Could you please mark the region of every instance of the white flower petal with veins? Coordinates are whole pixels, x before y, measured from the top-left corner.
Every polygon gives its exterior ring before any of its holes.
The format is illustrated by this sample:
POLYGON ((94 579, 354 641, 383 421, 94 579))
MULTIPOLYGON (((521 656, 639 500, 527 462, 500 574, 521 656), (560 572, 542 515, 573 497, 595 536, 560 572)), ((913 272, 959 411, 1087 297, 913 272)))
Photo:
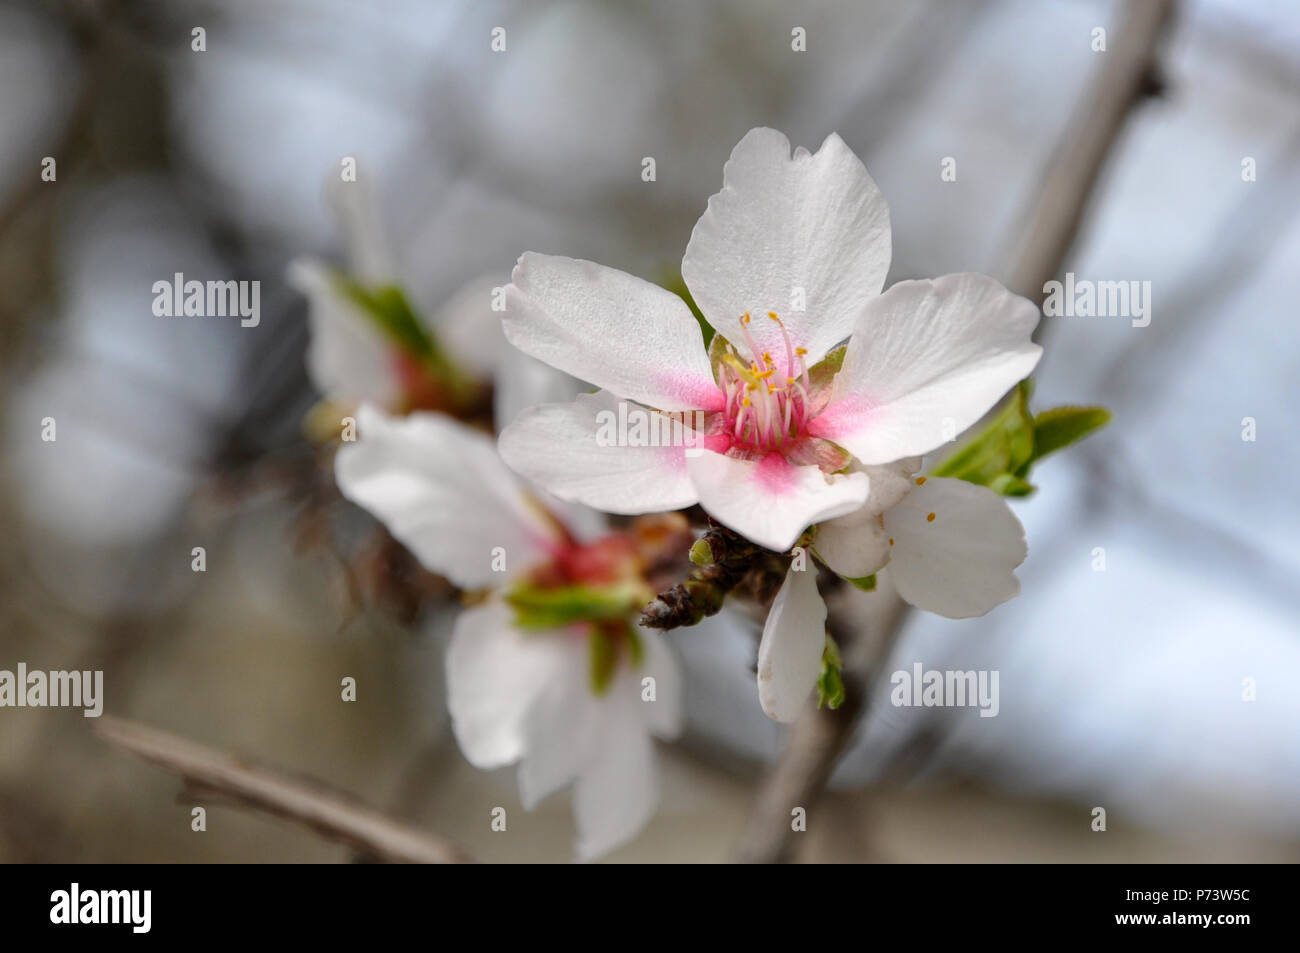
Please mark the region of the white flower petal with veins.
POLYGON ((464 588, 491 588, 503 584, 505 574, 493 571, 494 553, 500 547, 510 573, 525 570, 548 557, 561 533, 549 516, 529 500, 517 478, 502 462, 491 439, 441 414, 416 413, 400 419, 391 419, 368 405, 358 411, 359 441, 342 445, 335 459, 336 480, 343 495, 375 515, 428 568, 464 588))
MULTIPOLYGON (((800 147, 792 157, 789 139, 774 129, 756 128, 738 143, 724 169, 724 184, 694 228, 682 265, 682 276, 706 319, 727 337, 741 312, 780 314, 796 344, 807 349, 811 364, 849 335, 859 311, 881 290, 892 255, 888 205, 864 166, 838 135, 830 134, 815 155, 800 147), (804 311, 794 311, 791 303, 797 289, 803 289, 804 311)), ((775 327, 761 323, 754 331, 759 350, 778 354, 784 345, 775 327)))
POLYGON ((834 381, 829 405, 810 425, 811 432, 842 445, 864 464, 881 464, 934 450, 977 421, 1008 390, 1031 373, 1042 351, 1030 338, 1039 317, 1038 307, 985 275, 961 273, 930 280, 900 282, 869 303, 858 319, 841 368, 834 381))
POLYGON ((499 449, 506 464, 558 497, 608 512, 629 515, 678 509, 694 504, 699 499, 686 469, 685 446, 645 446, 601 445, 597 438, 600 424, 596 416, 604 412, 617 413, 619 401, 606 391, 580 396, 573 403, 541 405, 526 411, 500 434, 499 449))
POLYGON ((699 325, 683 300, 676 294, 625 273, 587 261, 527 252, 519 260, 507 290, 507 308, 503 323, 507 339, 518 348, 570 374, 621 396, 664 410, 716 409, 720 397, 712 374, 699 325))

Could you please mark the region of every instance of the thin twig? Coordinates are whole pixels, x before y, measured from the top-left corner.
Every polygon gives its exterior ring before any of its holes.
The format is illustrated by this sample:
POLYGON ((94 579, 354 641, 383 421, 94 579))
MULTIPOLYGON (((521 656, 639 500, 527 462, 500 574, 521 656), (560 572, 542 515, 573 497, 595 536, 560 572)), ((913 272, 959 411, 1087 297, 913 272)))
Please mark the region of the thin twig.
POLYGON ((205 797, 214 797, 233 806, 255 809, 292 821, 330 839, 341 842, 378 860, 393 863, 468 863, 473 859, 457 844, 401 823, 311 778, 289 776, 279 771, 248 764, 237 757, 148 726, 110 716, 102 716, 94 730, 100 738, 183 779, 186 791, 205 797))
MULTIPOLYGON (((1099 175, 1133 106, 1158 88, 1155 70, 1157 46, 1172 17, 1176 0, 1129 0, 1123 5, 1118 23, 1110 32, 1111 46, 1045 172, 1024 228, 1020 231, 1003 280, 1010 289, 1041 303, 1043 285, 1057 274, 1075 240, 1099 175)), ((798 806, 810 813, 846 746, 865 706, 872 674, 888 656, 902 629, 907 607, 887 583, 887 569, 879 575, 877 597, 855 641, 849 641, 850 628, 836 620, 833 609, 829 620, 838 643, 851 649, 844 659, 845 703, 834 713, 811 707, 791 730, 785 749, 760 784, 737 854, 739 861, 763 863, 790 861, 794 844, 791 812, 798 806)))

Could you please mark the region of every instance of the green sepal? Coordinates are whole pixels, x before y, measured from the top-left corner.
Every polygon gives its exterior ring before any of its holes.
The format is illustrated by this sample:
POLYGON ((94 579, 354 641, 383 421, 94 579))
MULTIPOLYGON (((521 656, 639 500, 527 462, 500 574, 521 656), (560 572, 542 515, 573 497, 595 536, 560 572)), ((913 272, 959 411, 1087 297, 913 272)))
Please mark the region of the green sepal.
POLYGON ((832 637, 827 633, 822 660, 822 670, 817 682, 818 708, 824 707, 834 710, 839 708, 845 697, 845 690, 842 675, 842 662, 837 645, 832 637))
POLYGON ((367 286, 342 273, 334 273, 334 279, 341 294, 358 307, 394 345, 429 368, 434 378, 458 397, 474 390, 474 382, 448 355, 414 309, 402 288, 396 285, 367 286))
POLYGON ((1014 474, 1004 473, 999 475, 989 482, 988 487, 997 493, 1004 496, 1021 497, 1031 495, 1037 488, 1021 477, 1014 474))
POLYGON ((1028 409, 1028 399, 1033 385, 1027 380, 1020 383, 1005 406, 984 429, 940 464, 933 472, 935 476, 957 478, 988 487, 999 476, 1016 472, 1031 459, 1034 449, 1034 420, 1028 409))
POLYGON ((335 280, 340 292, 365 313, 394 343, 413 356, 426 359, 437 350, 435 342, 413 309, 401 288, 395 285, 366 286, 343 274, 335 274, 335 280))
POLYGON ((855 578, 845 576, 841 577, 854 586, 859 589, 866 592, 874 591, 876 587, 876 575, 874 574, 868 576, 855 578))
POLYGON ((810 393, 815 394, 826 388, 830 387, 834 377, 841 369, 847 350, 847 344, 829 351, 823 359, 809 368, 810 393))
POLYGON ((525 583, 512 588, 505 596, 505 601, 515 609, 517 625, 526 629, 553 629, 580 622, 593 622, 623 620, 644 601, 644 594, 633 587, 617 587, 597 588, 579 585, 558 587, 539 587, 525 583))
POLYGON ((591 691, 598 696, 603 695, 609 688, 612 683, 618 662, 618 649, 613 636, 602 627, 594 627, 589 635, 589 676, 591 691))

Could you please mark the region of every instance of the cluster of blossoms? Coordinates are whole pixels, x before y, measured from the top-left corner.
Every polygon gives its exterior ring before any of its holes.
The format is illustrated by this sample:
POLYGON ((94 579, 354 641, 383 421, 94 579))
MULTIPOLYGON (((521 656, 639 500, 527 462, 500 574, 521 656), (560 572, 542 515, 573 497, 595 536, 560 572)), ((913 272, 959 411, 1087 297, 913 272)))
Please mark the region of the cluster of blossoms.
MULTIPOLYGON (((652 737, 674 737, 681 722, 677 672, 662 637, 636 620, 653 595, 650 554, 634 530, 596 516, 661 514, 698 505, 715 523, 777 555, 803 545, 817 560, 793 559, 768 614, 757 654, 758 700, 768 716, 790 722, 804 709, 823 666, 826 610, 817 585, 817 564, 854 581, 886 571, 897 593, 918 607, 957 619, 982 614, 1017 594, 1014 570, 1027 556, 1023 529, 999 494, 964 480, 919 475, 923 457, 975 423, 1035 367, 1037 307, 981 274, 959 274, 883 287, 892 254, 888 206, 862 164, 835 134, 813 155, 771 129, 754 129, 736 147, 685 252, 681 274, 705 322, 674 292, 591 262, 527 252, 515 268, 499 318, 514 348, 595 388, 568 401, 530 405, 502 430, 498 443, 458 421, 437 361, 424 360, 443 399, 433 405, 374 386, 356 389, 360 439, 337 452, 336 477, 342 493, 377 517, 426 566, 476 598, 459 616, 447 654, 447 689, 454 730, 465 757, 481 768, 519 763, 518 783, 526 806, 571 782, 582 858, 595 857, 635 835, 657 804, 652 737), (676 447, 597 439, 601 415, 619 406, 693 427, 692 439, 676 447)), ((341 313, 374 298, 373 287, 298 266, 299 283, 313 294, 315 322, 314 360, 324 387, 336 389, 348 350, 363 356, 371 378, 408 362, 410 337, 392 322, 341 313)))

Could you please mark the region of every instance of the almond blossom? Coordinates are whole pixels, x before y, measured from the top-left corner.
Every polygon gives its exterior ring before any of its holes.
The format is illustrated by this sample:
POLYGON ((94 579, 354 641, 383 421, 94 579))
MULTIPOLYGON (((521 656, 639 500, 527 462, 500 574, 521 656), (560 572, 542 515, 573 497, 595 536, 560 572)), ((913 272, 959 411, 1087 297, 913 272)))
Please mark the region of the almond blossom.
POLYGON ((622 515, 700 506, 717 521, 768 549, 787 551, 809 526, 860 511, 871 495, 871 468, 926 453, 976 422, 1005 392, 1033 369, 1042 350, 1029 338, 1038 318, 1037 308, 984 275, 967 273, 895 284, 881 294, 891 256, 889 208, 864 166, 837 135, 830 135, 815 154, 796 148, 778 131, 759 127, 740 140, 724 169, 724 183, 693 230, 680 270, 691 295, 716 334, 706 351, 701 327, 682 298, 642 279, 587 261, 530 253, 521 256, 507 288, 506 336, 517 348, 599 388, 594 396, 529 409, 501 434, 500 449, 509 465, 560 498, 622 515), (621 400, 645 412, 702 421, 700 439, 668 447, 596 446, 597 414, 621 400))
POLYGON ((674 738, 680 730, 680 687, 675 663, 660 633, 635 625, 636 609, 649 597, 637 551, 626 534, 593 535, 584 514, 546 505, 501 462, 491 438, 440 414, 417 412, 398 419, 364 405, 358 415, 360 441, 342 445, 336 457, 336 478, 342 494, 372 513, 429 569, 483 598, 458 615, 446 657, 447 693, 454 734, 465 757, 479 769, 518 764, 519 793, 527 810, 558 789, 572 785, 580 859, 592 859, 633 838, 654 813, 659 797, 653 738, 674 738))

